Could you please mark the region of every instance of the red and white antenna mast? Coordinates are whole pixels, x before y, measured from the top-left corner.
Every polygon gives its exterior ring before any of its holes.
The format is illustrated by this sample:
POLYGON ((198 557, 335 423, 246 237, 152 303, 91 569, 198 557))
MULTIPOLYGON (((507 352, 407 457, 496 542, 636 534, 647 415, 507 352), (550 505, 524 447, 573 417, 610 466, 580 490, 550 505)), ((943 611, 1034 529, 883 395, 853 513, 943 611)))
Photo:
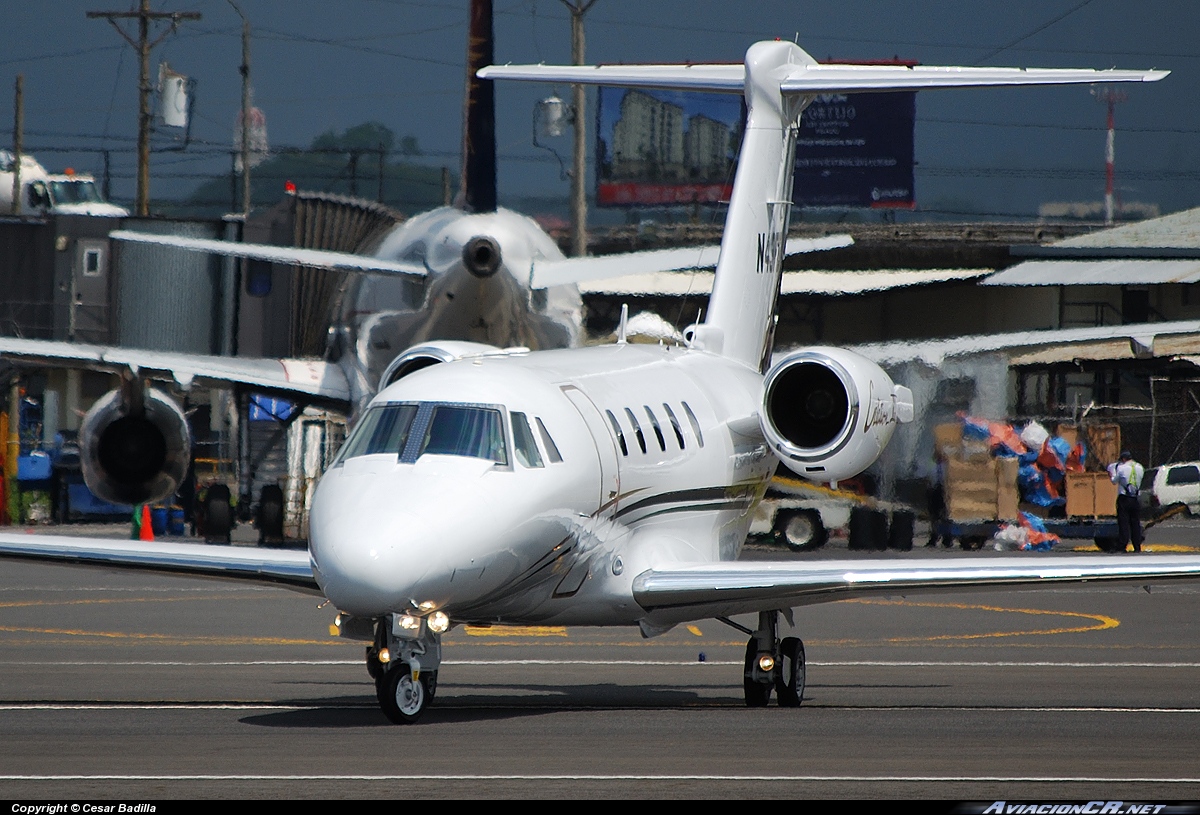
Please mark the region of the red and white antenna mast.
POLYGON ((1105 155, 1106 167, 1105 212, 1105 225, 1112 225, 1114 221, 1115 134, 1114 112, 1116 104, 1127 100, 1127 93, 1108 87, 1092 89, 1092 93, 1099 102, 1107 104, 1107 130, 1105 155))

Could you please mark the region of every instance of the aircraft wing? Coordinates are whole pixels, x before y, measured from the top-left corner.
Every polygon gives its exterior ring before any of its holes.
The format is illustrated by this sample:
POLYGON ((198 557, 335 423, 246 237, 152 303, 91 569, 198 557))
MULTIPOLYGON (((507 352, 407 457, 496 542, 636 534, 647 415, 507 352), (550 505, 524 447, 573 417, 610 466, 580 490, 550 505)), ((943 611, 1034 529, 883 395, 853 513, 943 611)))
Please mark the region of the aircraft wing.
POLYGON ((128 371, 143 377, 174 382, 186 391, 194 383, 216 386, 240 384, 268 391, 310 397, 319 401, 341 404, 350 402, 350 389, 344 374, 337 366, 318 359, 275 359, 214 356, 122 348, 65 342, 0 337, 0 358, 20 363, 119 372, 128 371))
POLYGON ((424 264, 390 261, 357 254, 311 249, 146 233, 129 230, 115 230, 108 235, 112 240, 174 247, 193 251, 330 270, 377 272, 420 278, 428 276, 424 264))
POLYGON ((151 542, 2 532, 0 536, 0 555, 6 556, 151 570, 155 572, 202 576, 276 584, 310 593, 320 594, 311 566, 307 550, 251 548, 185 543, 151 542))
MULTIPOLYGON (((532 268, 530 284, 531 288, 538 288, 649 273, 711 268, 715 267, 720 253, 720 245, 701 246, 631 252, 600 256, 577 257, 551 261, 535 260, 532 268)), ((846 233, 815 238, 788 238, 784 251, 787 256, 851 246, 854 239, 846 233)))
POLYGON ((968 560, 852 560, 708 563, 647 570, 634 578, 633 597, 658 622, 681 622, 686 620, 800 606, 873 595, 903 595, 936 591, 1022 588, 1057 583, 1100 581, 1151 581, 1200 577, 1200 555, 1115 555, 1043 556, 1028 554, 968 560))

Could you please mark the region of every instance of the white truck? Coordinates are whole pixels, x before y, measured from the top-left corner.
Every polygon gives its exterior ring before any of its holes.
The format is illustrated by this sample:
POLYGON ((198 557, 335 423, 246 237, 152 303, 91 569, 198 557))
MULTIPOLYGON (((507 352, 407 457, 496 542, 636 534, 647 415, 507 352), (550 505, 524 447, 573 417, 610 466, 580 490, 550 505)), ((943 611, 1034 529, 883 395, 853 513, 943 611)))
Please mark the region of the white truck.
MULTIPOLYGON (((127 209, 104 201, 93 176, 68 170, 61 174, 51 174, 35 159, 28 155, 21 155, 20 182, 21 210, 23 214, 62 214, 119 217, 127 217, 130 213, 127 209)), ((15 157, 11 152, 0 150, 0 215, 11 214, 15 165, 15 157)))

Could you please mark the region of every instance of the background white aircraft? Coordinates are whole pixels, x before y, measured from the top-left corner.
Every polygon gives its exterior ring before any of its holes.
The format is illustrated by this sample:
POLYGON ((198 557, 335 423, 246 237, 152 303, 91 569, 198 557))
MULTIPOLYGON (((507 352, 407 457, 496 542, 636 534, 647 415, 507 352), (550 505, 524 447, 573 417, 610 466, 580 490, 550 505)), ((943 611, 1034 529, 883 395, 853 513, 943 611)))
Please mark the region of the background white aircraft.
MULTIPOLYGON (((178 491, 190 462, 191 436, 184 414, 164 386, 187 391, 194 383, 212 387, 244 386, 257 391, 354 413, 383 386, 420 367, 509 347, 540 349, 572 347, 582 340, 582 304, 576 282, 637 273, 713 267, 719 247, 706 246, 567 259, 550 236, 529 217, 497 206, 493 89, 490 81, 479 81, 475 72, 492 62, 492 3, 471 2, 463 167, 459 205, 418 214, 385 236, 373 257, 338 252, 117 230, 112 239, 328 270, 354 272, 340 301, 340 313, 331 317, 336 340, 328 360, 228 358, 0 338, 0 354, 12 362, 107 371, 120 375, 124 384, 96 402, 84 418, 79 435, 82 474, 89 488, 98 497, 120 504, 156 503, 178 491)), ((788 255, 850 245, 848 234, 787 241, 788 255)))
POLYGON ((79 560, 274 581, 319 591, 338 607, 340 634, 367 642, 367 662, 383 712, 396 723, 416 721, 436 692, 442 633, 457 623, 628 625, 651 637, 685 621, 715 616, 748 633, 743 680, 746 704, 796 706, 804 698, 805 664, 801 640, 778 637, 778 618, 794 606, 872 594, 1094 580, 1147 580, 1200 576, 1200 556, 1004 558, 966 565, 961 561, 736 562, 755 507, 778 460, 810 480, 833 481, 858 473, 879 455, 898 423, 912 419, 911 394, 869 360, 845 350, 820 347, 788 353, 764 374, 789 214, 792 154, 800 116, 811 94, 905 89, 1158 80, 1165 72, 819 65, 797 46, 780 41, 755 43, 742 66, 493 67, 481 72, 486 77, 744 92, 749 112, 708 318, 690 329, 687 346, 615 345, 543 352, 501 351, 412 371, 378 393, 318 488, 313 504, 309 553, 253 551, 0 535, 0 553, 79 560), (754 630, 731 623, 730 615, 758 612, 754 630))

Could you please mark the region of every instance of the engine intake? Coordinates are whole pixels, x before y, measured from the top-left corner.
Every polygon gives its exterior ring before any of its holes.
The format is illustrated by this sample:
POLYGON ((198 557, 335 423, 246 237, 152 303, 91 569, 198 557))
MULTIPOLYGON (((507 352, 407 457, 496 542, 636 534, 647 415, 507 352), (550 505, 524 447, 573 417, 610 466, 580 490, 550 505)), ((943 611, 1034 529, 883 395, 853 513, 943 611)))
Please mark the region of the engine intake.
POLYGON ((872 361, 843 349, 821 347, 801 350, 785 357, 773 366, 764 380, 762 430, 773 451, 794 472, 813 481, 832 482, 859 474, 880 456, 897 424, 913 419, 912 393, 905 387, 895 385, 883 370, 872 361))
POLYGON ((95 495, 109 502, 132 505, 160 501, 174 494, 186 476, 191 452, 191 435, 187 420, 179 406, 168 395, 147 387, 142 394, 140 409, 136 407, 128 389, 112 391, 97 401, 84 417, 79 433, 81 466, 85 482, 95 495))
POLYGON ((473 275, 480 278, 486 278, 494 275, 501 265, 502 256, 499 244, 492 238, 485 236, 478 236, 470 240, 464 245, 462 254, 464 266, 473 275))

